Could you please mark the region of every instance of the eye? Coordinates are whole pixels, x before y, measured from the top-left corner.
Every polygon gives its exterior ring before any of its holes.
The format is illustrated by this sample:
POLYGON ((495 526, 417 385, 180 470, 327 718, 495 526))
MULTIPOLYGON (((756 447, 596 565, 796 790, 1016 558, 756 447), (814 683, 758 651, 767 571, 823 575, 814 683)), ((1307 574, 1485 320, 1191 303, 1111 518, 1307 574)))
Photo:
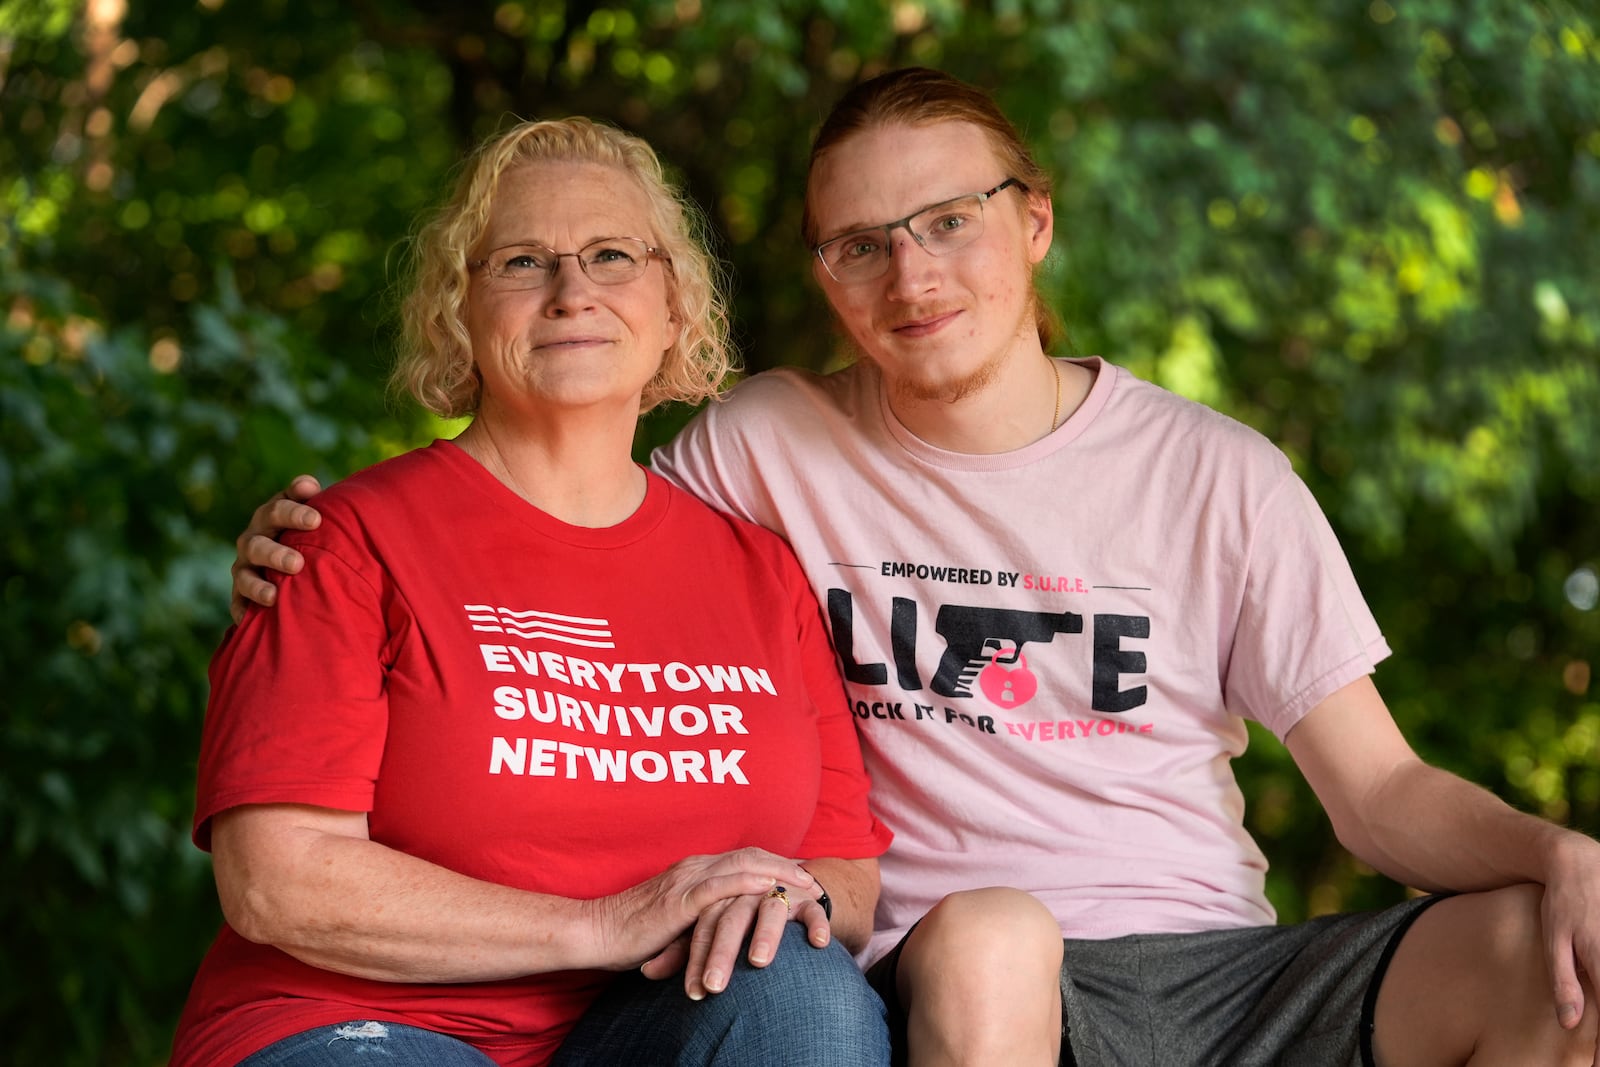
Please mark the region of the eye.
POLYGON ((842 260, 859 259, 873 255, 880 251, 881 246, 875 235, 859 234, 842 239, 838 246, 838 258, 842 260))
POLYGON ((497 254, 492 261, 495 265, 495 274, 517 276, 547 270, 550 262, 550 257, 535 249, 525 248, 506 249, 497 254))
POLYGON ((607 245, 592 250, 588 255, 587 259, 589 263, 599 265, 627 265, 635 262, 635 256, 626 247, 607 245))

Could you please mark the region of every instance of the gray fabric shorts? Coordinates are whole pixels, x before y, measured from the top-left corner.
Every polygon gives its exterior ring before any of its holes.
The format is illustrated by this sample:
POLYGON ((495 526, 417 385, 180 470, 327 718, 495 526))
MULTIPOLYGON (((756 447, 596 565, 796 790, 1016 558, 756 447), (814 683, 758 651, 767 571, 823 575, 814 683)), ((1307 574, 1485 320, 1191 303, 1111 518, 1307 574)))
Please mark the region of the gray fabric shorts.
MULTIPOLYGON (((1411 922, 1441 897, 1423 897, 1377 912, 1328 916, 1298 924, 1179 934, 1132 935, 1111 940, 1065 940, 1061 985, 1064 1012, 1062 1067, 1374 1067, 1371 1038, 1377 991, 1392 954, 1411 922)), ((895 974, 903 941, 868 969, 867 978, 887 1004, 896 1064, 905 1063, 905 1011, 898 998, 895 974)))

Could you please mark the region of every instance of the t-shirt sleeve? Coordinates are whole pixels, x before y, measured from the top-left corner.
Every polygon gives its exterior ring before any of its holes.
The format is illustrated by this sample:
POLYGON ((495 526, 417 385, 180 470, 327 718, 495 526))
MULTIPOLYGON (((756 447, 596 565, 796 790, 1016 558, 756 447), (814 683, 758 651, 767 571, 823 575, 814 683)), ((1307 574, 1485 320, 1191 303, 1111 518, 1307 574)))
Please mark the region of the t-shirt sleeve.
POLYGON ((894 835, 871 811, 867 802, 869 782, 864 769, 854 722, 842 683, 838 662, 828 638, 818 604, 797 563, 785 547, 782 554, 796 622, 806 688, 815 707, 820 738, 821 778, 816 811, 798 853, 801 858, 823 857, 862 858, 879 856, 886 850, 894 835))
POLYGON ((242 623, 229 632, 210 666, 211 691, 202 734, 193 838, 198 847, 209 850, 212 816, 242 804, 295 803, 349 811, 370 811, 388 722, 384 662, 386 636, 380 590, 374 584, 373 566, 328 508, 321 528, 313 534, 285 538, 304 554, 307 564, 298 575, 279 577, 276 607, 250 610, 242 623))
POLYGON ((720 511, 780 532, 778 512, 756 474, 756 464, 750 461, 752 417, 757 417, 760 397, 767 382, 746 381, 725 398, 705 405, 672 441, 653 450, 651 466, 658 474, 720 511))
POLYGON ((1275 488, 1263 508, 1251 538, 1242 602, 1225 683, 1228 706, 1243 716, 1257 720, 1282 740, 1299 720, 1326 697, 1360 677, 1371 673, 1390 652, 1332 529, 1310 491, 1297 476, 1290 474, 1275 488))

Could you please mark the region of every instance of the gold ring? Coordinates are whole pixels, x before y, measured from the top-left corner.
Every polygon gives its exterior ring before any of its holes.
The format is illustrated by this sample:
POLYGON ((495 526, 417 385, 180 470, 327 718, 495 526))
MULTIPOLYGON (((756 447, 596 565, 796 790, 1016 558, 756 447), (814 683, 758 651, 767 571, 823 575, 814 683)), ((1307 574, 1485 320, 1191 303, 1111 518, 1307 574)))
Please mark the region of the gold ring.
POLYGON ((781 885, 777 885, 766 895, 766 899, 778 899, 782 901, 787 913, 791 908, 790 901, 787 895, 786 887, 781 885))

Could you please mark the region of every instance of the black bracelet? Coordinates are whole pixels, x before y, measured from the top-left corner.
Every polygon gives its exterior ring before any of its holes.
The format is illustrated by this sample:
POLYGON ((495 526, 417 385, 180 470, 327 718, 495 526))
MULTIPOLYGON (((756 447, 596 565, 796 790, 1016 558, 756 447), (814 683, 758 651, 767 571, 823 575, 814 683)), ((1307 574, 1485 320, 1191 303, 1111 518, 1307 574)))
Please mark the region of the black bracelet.
POLYGON ((816 903, 820 905, 825 913, 825 917, 831 921, 832 913, 832 904, 831 899, 822 885, 814 876, 812 876, 819 894, 816 899, 816 903))

